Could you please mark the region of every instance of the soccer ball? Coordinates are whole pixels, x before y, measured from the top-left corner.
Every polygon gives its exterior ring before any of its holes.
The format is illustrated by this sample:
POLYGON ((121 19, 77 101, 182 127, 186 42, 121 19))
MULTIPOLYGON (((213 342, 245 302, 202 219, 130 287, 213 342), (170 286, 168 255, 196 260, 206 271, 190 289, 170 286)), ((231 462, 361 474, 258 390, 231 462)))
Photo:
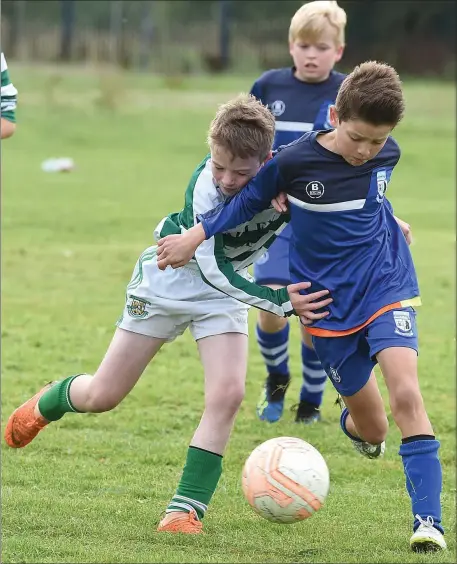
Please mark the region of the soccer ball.
POLYGON ((324 459, 317 449, 301 439, 289 437, 279 437, 267 441, 255 448, 246 461, 242 475, 242 486, 245 497, 254 510, 262 517, 272 522, 287 524, 294 523, 308 518, 321 507, 328 493, 329 487, 329 471, 324 459))

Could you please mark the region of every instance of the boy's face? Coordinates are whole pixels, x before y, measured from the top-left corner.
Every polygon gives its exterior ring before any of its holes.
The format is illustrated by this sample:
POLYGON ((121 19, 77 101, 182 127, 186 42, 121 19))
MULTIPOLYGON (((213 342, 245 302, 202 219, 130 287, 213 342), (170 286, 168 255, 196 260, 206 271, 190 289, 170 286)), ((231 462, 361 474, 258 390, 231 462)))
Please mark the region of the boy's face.
POLYGON ((353 166, 360 166, 369 160, 373 159, 381 150, 385 144, 394 127, 393 125, 374 125, 359 119, 352 119, 342 122, 339 121, 337 111, 333 105, 330 109, 329 122, 335 128, 334 135, 334 140, 336 152, 340 154, 347 162, 353 166))
POLYGON ((263 163, 260 162, 259 157, 246 157, 248 158, 235 157, 224 147, 213 144, 211 147, 211 157, 212 175, 218 185, 224 194, 228 196, 232 196, 241 190, 257 173, 263 163))
POLYGON ((289 43, 289 51, 292 57, 296 70, 295 74, 298 79, 307 82, 321 82, 327 79, 335 64, 341 59, 344 48, 343 46, 337 47, 335 43, 335 30, 328 24, 321 35, 312 41, 308 41, 302 38, 289 43))

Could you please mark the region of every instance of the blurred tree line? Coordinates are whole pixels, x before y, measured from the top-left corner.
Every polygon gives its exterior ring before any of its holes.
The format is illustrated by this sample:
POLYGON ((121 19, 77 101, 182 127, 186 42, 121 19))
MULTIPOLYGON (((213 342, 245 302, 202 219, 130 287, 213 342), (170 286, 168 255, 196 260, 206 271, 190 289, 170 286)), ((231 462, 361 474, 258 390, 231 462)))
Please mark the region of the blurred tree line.
MULTIPOLYGON (((293 0, 89 0, 2 0, 2 48, 9 58, 78 61, 91 60, 113 62, 126 67, 139 67, 161 72, 192 72, 198 70, 220 71, 229 68, 240 70, 249 67, 271 68, 290 64, 287 46, 287 33, 291 16, 305 2, 293 0)), ((453 77, 455 69, 456 2, 452 0, 413 1, 409 0, 342 0, 338 3, 346 10, 348 17, 346 51, 341 68, 350 68, 362 60, 379 59, 393 64, 400 72, 415 75, 436 75, 453 77)))

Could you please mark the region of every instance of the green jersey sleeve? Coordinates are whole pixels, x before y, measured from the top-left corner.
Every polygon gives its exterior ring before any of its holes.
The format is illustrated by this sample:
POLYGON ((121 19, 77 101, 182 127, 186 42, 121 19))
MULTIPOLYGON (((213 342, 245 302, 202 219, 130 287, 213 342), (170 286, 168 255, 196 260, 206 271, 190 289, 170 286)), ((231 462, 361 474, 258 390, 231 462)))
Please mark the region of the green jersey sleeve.
POLYGON ((14 123, 16 121, 15 117, 15 113, 17 101, 17 90, 11 82, 9 75, 7 63, 3 53, 1 53, 1 117, 14 123))
MULTIPOLYGON (((287 289, 274 290, 265 286, 261 286, 238 273, 234 268, 232 263, 225 255, 222 235, 218 235, 203 242, 196 250, 195 259, 205 282, 227 295, 247 304, 283 317, 289 316, 295 313, 292 306, 287 289)), ((215 203, 214 198, 215 190, 210 170, 206 169, 196 181, 193 192, 192 209, 195 223, 197 214, 204 213, 214 207, 215 203)))
POLYGON ((240 301, 282 317, 287 317, 295 313, 291 304, 287 288, 276 290, 257 284, 235 271, 232 264, 225 255, 222 235, 217 235, 201 243, 194 255, 202 276, 206 283, 224 293, 240 301))

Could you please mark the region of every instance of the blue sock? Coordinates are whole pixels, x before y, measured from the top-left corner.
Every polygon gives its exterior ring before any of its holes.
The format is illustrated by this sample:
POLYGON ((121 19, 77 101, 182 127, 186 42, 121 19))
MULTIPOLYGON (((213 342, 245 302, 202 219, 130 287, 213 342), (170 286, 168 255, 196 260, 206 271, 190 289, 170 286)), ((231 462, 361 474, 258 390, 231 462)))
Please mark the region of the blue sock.
POLYGON ((287 377, 289 374, 288 362, 289 358, 288 350, 289 332, 289 323, 281 330, 274 333, 268 333, 264 331, 257 325, 257 339, 259 347, 265 362, 268 374, 280 374, 287 377))
POLYGON ((414 522, 413 531, 417 529, 420 524, 414 515, 418 515, 426 521, 428 516, 433 518, 435 528, 444 533, 441 523, 441 506, 440 497, 442 486, 442 469, 438 454, 440 443, 432 436, 418 436, 403 440, 399 452, 402 458, 406 480, 406 488, 411 499, 414 522))
POLYGON ((300 400, 305 401, 316 406, 318 408, 322 403, 323 395, 327 379, 327 375, 323 368, 321 363, 314 349, 308 347, 302 342, 301 350, 302 356, 302 371, 303 381, 300 394, 300 400))
POLYGON ((345 434, 347 436, 352 440, 359 441, 357 442, 362 442, 362 438, 356 437, 349 432, 346 427, 346 420, 349 414, 347 407, 345 407, 342 412, 340 418, 340 426, 342 430, 345 434))

